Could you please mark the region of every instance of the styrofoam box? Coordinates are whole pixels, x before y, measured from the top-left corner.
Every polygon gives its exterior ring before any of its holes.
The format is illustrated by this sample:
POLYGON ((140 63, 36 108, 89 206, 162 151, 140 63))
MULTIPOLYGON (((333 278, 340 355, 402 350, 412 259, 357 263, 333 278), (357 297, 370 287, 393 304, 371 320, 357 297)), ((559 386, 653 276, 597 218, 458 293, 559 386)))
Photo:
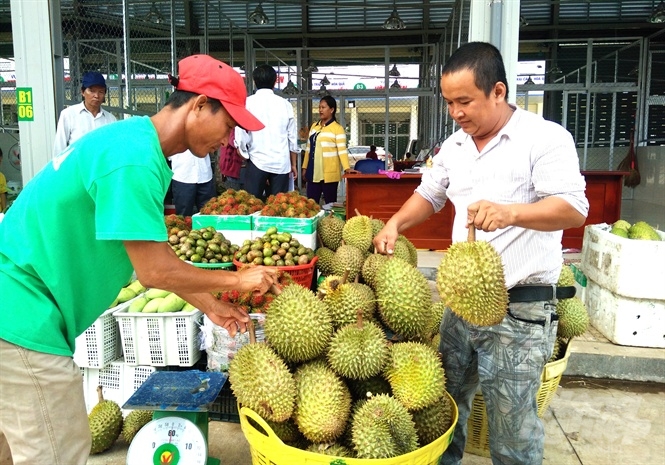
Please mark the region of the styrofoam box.
POLYGON ((253 215, 202 215, 198 213, 192 216, 192 228, 197 229, 212 226, 233 244, 240 245, 246 239, 251 239, 251 234, 253 222, 253 215))
POLYGON ((663 241, 632 240, 609 233, 609 225, 589 225, 585 227, 580 267, 586 276, 611 292, 622 296, 640 299, 648 299, 665 300, 665 233, 658 231, 663 241))
POLYGON ((114 312, 128 307, 132 301, 130 300, 107 310, 83 333, 76 338, 75 343, 75 351, 73 355, 74 362, 81 368, 102 368, 118 358, 122 355, 122 350, 118 325, 116 320, 113 315, 114 312))
POLYGON ((325 213, 322 209, 316 216, 309 218, 291 218, 281 217, 261 216, 259 212, 253 214, 254 218, 253 222, 251 239, 255 239, 263 236, 267 229, 273 226, 277 227, 279 232, 286 232, 290 233, 292 237, 298 240, 303 247, 308 247, 314 250, 317 248, 317 228, 318 222, 325 213))
MULTIPOLYGON (((83 368, 82 370, 84 393, 86 408, 89 413, 98 402, 97 386, 102 386, 102 392, 105 399, 115 401, 121 407, 151 374, 156 371, 156 367, 148 366, 133 366, 126 364, 121 358, 111 363, 102 369, 88 368, 83 368)), ((130 410, 122 410, 126 414, 130 410)))
POLYGON ((665 300, 643 299, 637 299, 617 295, 589 278, 586 289, 586 305, 591 324, 607 338, 615 344, 628 346, 665 348, 665 300))
POLYGON ((130 313, 123 309, 113 313, 119 325, 125 362, 130 365, 171 366, 180 366, 187 367, 192 366, 201 358, 201 352, 199 348, 199 336, 203 313, 197 309, 190 312, 156 313, 130 313))

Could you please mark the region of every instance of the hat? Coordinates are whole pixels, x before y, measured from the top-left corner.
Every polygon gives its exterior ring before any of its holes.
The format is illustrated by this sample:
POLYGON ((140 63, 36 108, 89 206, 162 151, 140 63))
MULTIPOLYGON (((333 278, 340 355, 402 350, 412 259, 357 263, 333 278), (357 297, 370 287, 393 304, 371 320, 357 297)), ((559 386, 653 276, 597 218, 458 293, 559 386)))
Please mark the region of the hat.
POLYGON ((249 131, 257 131, 266 127, 260 121, 245 108, 247 94, 244 80, 232 67, 207 55, 200 54, 187 57, 179 61, 179 76, 174 86, 176 90, 185 91, 201 94, 219 100, 227 111, 240 127, 249 131))
POLYGON ((106 87, 105 79, 101 73, 95 71, 85 72, 82 78, 82 88, 86 89, 93 86, 99 86, 106 87))

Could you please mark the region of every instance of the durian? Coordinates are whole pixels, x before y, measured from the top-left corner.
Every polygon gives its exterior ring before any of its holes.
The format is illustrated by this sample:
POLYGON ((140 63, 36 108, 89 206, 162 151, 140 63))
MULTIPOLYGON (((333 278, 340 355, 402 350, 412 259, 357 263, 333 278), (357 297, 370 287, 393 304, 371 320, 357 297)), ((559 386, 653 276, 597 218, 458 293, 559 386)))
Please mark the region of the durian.
POLYGON ((345 244, 354 246, 364 252, 369 251, 372 245, 373 233, 373 229, 371 220, 368 216, 362 215, 358 215, 348 219, 344 225, 342 232, 342 237, 345 244))
POLYGON ((401 342, 391 345, 389 360, 384 370, 384 375, 389 382, 394 396, 409 410, 419 410, 432 404, 444 395, 445 385, 445 373, 436 350, 429 346, 418 342, 401 342))
POLYGON ((347 325, 339 329, 332 337, 327 355, 330 366, 340 375, 346 378, 357 379, 367 379, 380 373, 388 358, 389 350, 388 343, 382 330, 376 325, 370 322, 364 322, 360 316, 357 323, 347 325))
POLYGON ((577 297, 567 299, 558 300, 556 307, 556 312, 559 317, 557 336, 566 339, 582 335, 587 330, 589 323, 589 316, 585 306, 581 299, 577 297))
POLYGON ((571 267, 567 265, 563 265, 561 269, 559 278, 556 286, 566 287, 564 286, 574 286, 575 282, 575 277, 571 267))
POLYGON ((318 258, 317 266, 322 275, 327 276, 332 274, 332 262, 334 254, 334 251, 324 246, 323 246, 316 249, 315 254, 318 258))
POLYGON ((412 414, 421 447, 430 443, 442 436, 452 426, 454 410, 451 399, 448 395, 443 395, 440 399, 431 405, 422 409, 412 412, 412 414))
POLYGON ((313 359, 320 355, 327 347, 333 332, 333 327, 330 314, 325 304, 320 300, 309 290, 297 284, 292 284, 283 288, 282 292, 271 303, 264 328, 266 338, 279 355, 289 362, 301 362, 313 359))
POLYGON ((374 254, 370 254, 364 261, 361 270, 361 275, 364 282, 372 288, 375 289, 376 287, 376 275, 380 267, 385 264, 388 259, 386 255, 376 253, 374 254))
POLYGON ((344 282, 345 277, 339 278, 330 276, 324 281, 318 290, 324 294, 323 302, 328 308, 332 323, 335 329, 357 321, 357 311, 360 310, 364 320, 369 320, 373 315, 375 308, 374 295, 370 295, 360 287, 344 282))
POLYGON ((326 365, 325 360, 316 360, 299 366, 294 375, 296 383, 296 405, 293 417, 301 433, 309 440, 316 443, 333 442, 342 435, 350 413, 351 401, 350 393, 346 385, 332 369, 326 365))
POLYGON ((431 309, 431 289, 422 273, 402 259, 393 256, 380 269, 376 277, 376 291, 379 313, 383 321, 391 330, 407 339, 419 338, 425 333, 429 323, 428 316, 431 309))
POLYGON ((631 225, 628 221, 621 219, 612 224, 613 228, 623 229, 627 232, 631 225))
POLYGON ((323 245, 334 252, 342 244, 342 231, 346 222, 332 213, 328 214, 320 219, 317 225, 317 231, 323 245))
POLYGON ((354 455, 350 449, 343 445, 336 443, 325 443, 321 444, 312 444, 305 450, 312 452, 320 454, 329 456, 348 457, 353 457, 354 455))
POLYGON ((134 437, 142 427, 152 420, 153 416, 153 411, 149 410, 132 410, 124 420, 121 433, 123 438, 128 444, 131 443, 134 437))
POLYGON ((121 410, 117 403, 111 400, 105 400, 103 396, 102 386, 97 386, 98 402, 88 416, 90 430, 92 435, 91 454, 95 454, 100 453, 110 448, 118 438, 122 430, 123 418, 121 410))
POLYGON ((349 271, 348 280, 353 282, 359 274, 362 266, 365 260, 364 252, 357 247, 347 244, 343 244, 336 250, 332 260, 332 269, 334 275, 342 276, 347 269, 349 271))
POLYGON ((271 347, 264 343, 250 343, 241 347, 231 361, 229 367, 229 380, 234 394, 238 402, 250 408, 267 420, 284 421, 291 417, 294 409, 295 393, 295 382, 291 373, 284 362, 271 347))
POLYGON ((395 457, 416 450, 418 446, 418 440, 414 422, 411 415, 401 403, 393 397, 383 394, 370 398, 360 406, 353 416, 352 423, 352 440, 357 457, 363 459, 375 459, 395 457))
POLYGON ((436 284, 441 298, 452 311, 461 318, 473 324, 481 326, 490 326, 500 323, 506 314, 508 305, 508 293, 506 288, 503 265, 500 257, 492 245, 485 241, 475 241, 475 229, 471 223, 469 227, 469 241, 453 243, 446 251, 437 271, 436 284))

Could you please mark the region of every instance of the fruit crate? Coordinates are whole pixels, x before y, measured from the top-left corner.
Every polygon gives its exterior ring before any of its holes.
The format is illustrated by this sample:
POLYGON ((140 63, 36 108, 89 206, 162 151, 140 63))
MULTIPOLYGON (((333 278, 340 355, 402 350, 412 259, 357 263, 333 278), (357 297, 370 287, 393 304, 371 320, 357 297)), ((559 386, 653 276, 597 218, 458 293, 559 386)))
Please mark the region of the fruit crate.
MULTIPOLYGON (((488 420, 482 393, 477 392, 474 397, 470 414, 467 423, 467 440, 465 448, 465 452, 485 457, 490 457, 488 426, 488 420)), ((563 358, 546 364, 541 376, 541 385, 537 393, 537 397, 538 417, 543 417, 553 398, 569 359, 571 345, 569 340, 563 358)))
POLYGON ((250 239, 252 234, 253 220, 253 215, 204 215, 197 213, 192 216, 192 229, 198 229, 211 226, 217 231, 222 233, 224 237, 234 244, 240 244, 246 239, 250 239))
POLYGON ((610 225, 589 225, 585 227, 580 267, 586 277, 615 294, 636 299, 646 299, 665 300, 665 235, 662 231, 658 231, 662 241, 628 239, 609 233, 610 225))
MULTIPOLYGON (((102 386, 104 399, 115 401, 121 407, 152 373, 157 370, 155 367, 147 366, 133 366, 126 364, 122 358, 111 363, 102 369, 88 368, 82 368, 84 395, 87 410, 88 414, 98 401, 97 386, 102 386)), ((124 414, 130 411, 122 409, 124 414)))
POLYGON ((291 234, 292 238, 297 239, 303 247, 308 247, 314 250, 317 246, 317 228, 318 222, 324 215, 326 211, 322 210, 314 216, 309 218, 291 218, 285 217, 263 216, 258 211, 253 214, 252 234, 251 239, 262 237, 270 227, 276 226, 279 232, 287 232, 291 234))
POLYGON ((590 278, 587 282, 585 301, 591 325, 595 328, 614 344, 625 346, 656 348, 665 348, 665 300, 630 298, 613 292, 598 283, 590 278))
MULTIPOLYGON (((297 283, 307 288, 311 287, 316 267, 316 263, 318 260, 318 256, 314 256, 308 264, 291 266, 281 266, 275 267, 282 271, 288 273, 293 279, 297 283)), ((233 259, 237 269, 248 265, 233 259)))
POLYGON ((122 351, 119 328, 116 320, 113 315, 114 312, 127 308, 131 304, 132 300, 122 303, 105 311, 95 322, 80 335, 75 339, 75 350, 73 356, 74 361, 80 368, 102 368, 122 356, 122 351))
POLYGON ((125 308, 113 314, 119 325, 125 362, 130 365, 168 366, 170 365, 188 367, 192 366, 201 358, 201 351, 199 347, 199 327, 202 322, 203 314, 200 310, 196 309, 190 312, 156 313, 129 313, 125 308))
POLYGON ((458 412, 457 407, 451 397, 450 401, 453 406, 453 423, 447 432, 429 444, 409 453, 394 457, 382 459, 362 459, 330 456, 307 451, 284 444, 268 425, 257 413, 247 407, 240 407, 240 420, 241 428, 250 446, 250 450, 253 465, 292 465, 297 464, 320 465, 340 464, 351 465, 437 465, 441 456, 451 442, 453 434, 458 418, 458 412))
POLYGON ((213 420, 225 422, 240 423, 240 417, 236 398, 231 388, 229 380, 227 380, 215 401, 209 406, 208 412, 209 418, 213 420))

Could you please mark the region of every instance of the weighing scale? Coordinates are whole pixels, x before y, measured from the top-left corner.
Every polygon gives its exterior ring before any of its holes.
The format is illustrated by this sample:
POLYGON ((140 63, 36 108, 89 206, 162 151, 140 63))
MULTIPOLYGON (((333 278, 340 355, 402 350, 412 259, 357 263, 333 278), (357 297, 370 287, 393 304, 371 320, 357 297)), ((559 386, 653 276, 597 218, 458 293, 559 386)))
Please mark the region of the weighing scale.
POLYGON ((208 405, 216 399, 228 377, 226 373, 192 371, 158 371, 153 373, 137 390, 123 406, 124 409, 152 410, 154 419, 141 428, 132 441, 127 452, 126 465, 220 465, 222 461, 208 456, 208 405))

